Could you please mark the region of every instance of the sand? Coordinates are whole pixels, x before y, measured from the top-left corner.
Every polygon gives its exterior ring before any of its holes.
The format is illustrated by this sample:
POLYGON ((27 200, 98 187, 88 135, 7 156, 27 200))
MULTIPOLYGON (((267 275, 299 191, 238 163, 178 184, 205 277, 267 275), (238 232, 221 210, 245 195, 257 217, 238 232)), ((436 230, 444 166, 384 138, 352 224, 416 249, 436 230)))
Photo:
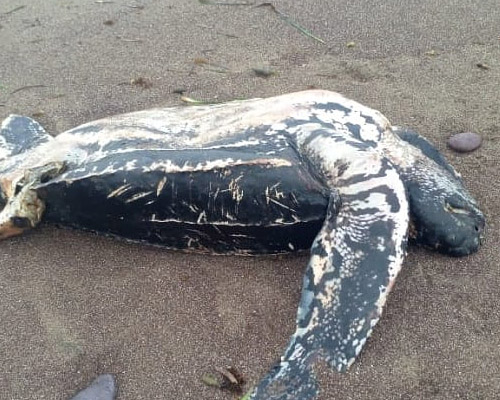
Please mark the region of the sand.
MULTIPOLYGON (((268 7, 205 5, 196 0, 131 1, 98 2, 91 0, 2 0, 0 7, 0 119, 14 112, 35 117, 53 134, 94 119, 126 111, 182 104, 176 90, 183 90, 192 98, 209 101, 268 96, 314 87, 337 91, 383 112, 396 125, 412 127, 433 141, 457 168, 488 217, 487 241, 477 254, 457 260, 412 247, 383 316, 356 364, 343 376, 319 365, 322 389, 320 399, 495 399, 500 397, 500 274, 499 229, 500 71, 500 14, 497 1, 434 0, 369 2, 358 0, 273 1, 275 6, 325 41, 324 45, 294 29, 268 7), (445 147, 448 135, 464 131, 480 132, 484 139, 482 147, 469 155, 455 154, 445 147), (267 79, 256 76, 252 69, 265 67, 277 73, 267 79)), ((119 387, 118 400, 159 399, 235 399, 236 395, 205 386, 200 378, 215 367, 234 366, 243 373, 252 386, 279 356, 293 330, 302 274, 308 256, 244 258, 182 254, 50 226, 42 226, 28 234, 0 243, 0 399, 67 399, 102 373, 115 373, 119 387)))

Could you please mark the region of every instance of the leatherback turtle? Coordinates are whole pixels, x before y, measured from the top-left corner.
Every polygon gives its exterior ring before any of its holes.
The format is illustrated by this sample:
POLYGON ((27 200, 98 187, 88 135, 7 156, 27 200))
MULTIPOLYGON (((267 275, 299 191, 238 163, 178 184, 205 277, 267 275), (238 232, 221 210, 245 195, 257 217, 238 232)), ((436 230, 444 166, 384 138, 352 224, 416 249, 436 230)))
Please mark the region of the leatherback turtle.
POLYGON ((266 98, 195 107, 151 109, 98 120, 51 137, 31 118, 13 115, 2 121, 0 139, 0 183, 1 191, 0 238, 6 238, 32 228, 43 220, 178 249, 235 254, 276 253, 309 249, 311 256, 305 272, 295 332, 280 361, 256 387, 251 399, 311 399, 318 392, 311 366, 319 356, 339 371, 345 371, 357 357, 381 314, 387 296, 402 265, 408 236, 417 242, 451 255, 467 255, 479 249, 485 219, 459 176, 434 147, 416 132, 392 127, 382 114, 333 92, 314 90, 266 98))

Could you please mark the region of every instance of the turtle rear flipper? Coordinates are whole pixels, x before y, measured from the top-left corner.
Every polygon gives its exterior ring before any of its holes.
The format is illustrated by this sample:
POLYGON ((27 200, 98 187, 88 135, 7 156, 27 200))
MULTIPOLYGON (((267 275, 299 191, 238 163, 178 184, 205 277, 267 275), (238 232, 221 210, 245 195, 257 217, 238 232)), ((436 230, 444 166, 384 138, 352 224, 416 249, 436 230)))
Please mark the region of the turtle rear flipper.
POLYGON ((23 153, 36 147, 53 139, 38 122, 28 117, 16 115, 10 115, 0 124, 0 161, 9 157, 23 153))

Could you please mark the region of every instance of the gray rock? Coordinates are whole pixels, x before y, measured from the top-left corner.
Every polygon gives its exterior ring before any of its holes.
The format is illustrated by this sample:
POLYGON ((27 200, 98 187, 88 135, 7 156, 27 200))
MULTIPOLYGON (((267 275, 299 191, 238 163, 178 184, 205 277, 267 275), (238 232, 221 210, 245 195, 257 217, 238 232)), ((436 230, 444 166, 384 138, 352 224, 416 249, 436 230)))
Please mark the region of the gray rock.
POLYGON ((449 147, 454 150, 458 152, 470 152, 479 148, 482 142, 482 137, 476 133, 470 132, 464 132, 462 133, 455 134, 450 137, 447 142, 449 147))
POLYGON ((104 374, 98 376, 88 387, 79 392, 73 397, 69 400, 114 400, 116 396, 117 389, 115 380, 113 375, 109 374, 104 374))

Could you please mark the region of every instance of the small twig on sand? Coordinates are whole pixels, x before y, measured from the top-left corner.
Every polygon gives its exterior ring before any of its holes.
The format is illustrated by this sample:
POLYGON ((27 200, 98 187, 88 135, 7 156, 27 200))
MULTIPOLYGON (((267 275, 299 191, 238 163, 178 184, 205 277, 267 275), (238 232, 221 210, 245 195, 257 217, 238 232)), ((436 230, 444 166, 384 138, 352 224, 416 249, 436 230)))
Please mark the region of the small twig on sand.
POLYGON ((274 12, 284 21, 301 32, 303 34, 323 44, 325 44, 324 40, 316 36, 311 32, 302 26, 285 14, 279 10, 271 2, 261 3, 255 7, 268 7, 274 12))
POLYGON ((126 38, 124 38, 118 37, 118 39, 124 42, 137 43, 142 43, 143 41, 142 39, 126 38))
POLYGON ((220 31, 215 30, 214 28, 207 25, 202 24, 198 24, 196 25, 202 28, 207 29, 214 31, 217 34, 225 36, 231 38, 239 38, 238 36, 233 34, 220 31))
POLYGON ((21 87, 17 89, 16 89, 10 93, 11 95, 21 91, 36 88, 43 88, 47 86, 45 85, 40 84, 38 85, 29 85, 21 87))
POLYGON ((202 100, 198 100, 191 98, 187 96, 181 96, 180 99, 183 102, 187 104, 196 105, 209 104, 211 104, 207 102, 202 100))
POLYGON ((208 71, 210 71, 220 73, 229 73, 230 69, 228 67, 218 64, 211 63, 210 61, 204 58, 195 58, 194 63, 196 65, 205 66, 208 71))
POLYGON ((9 15, 22 9, 26 7, 26 5, 22 5, 20 6, 19 6, 9 11, 4 13, 4 15, 9 15))
POLYGON ((136 86, 141 87, 145 89, 149 89, 153 86, 152 82, 148 79, 143 77, 136 77, 138 78, 134 78, 127 82, 121 82, 117 84, 120 86, 125 85, 136 86))
POLYGON ((254 5, 254 3, 246 2, 247 1, 233 2, 224 1, 210 0, 200 0, 198 1, 202 4, 209 5, 218 5, 237 6, 249 6, 254 5))

